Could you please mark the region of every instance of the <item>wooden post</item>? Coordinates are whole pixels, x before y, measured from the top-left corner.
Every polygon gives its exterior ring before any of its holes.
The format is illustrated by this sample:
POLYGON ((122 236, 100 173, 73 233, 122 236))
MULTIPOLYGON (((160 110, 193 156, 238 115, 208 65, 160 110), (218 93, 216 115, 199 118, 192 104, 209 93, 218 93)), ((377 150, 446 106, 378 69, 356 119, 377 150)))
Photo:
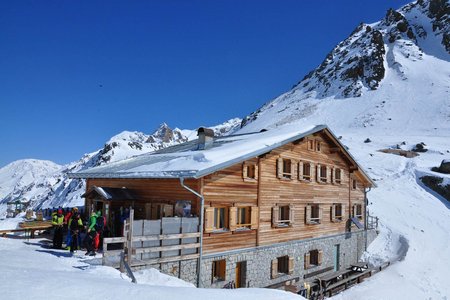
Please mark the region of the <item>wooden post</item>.
POLYGON ((127 240, 128 238, 127 261, 130 266, 132 262, 132 256, 133 250, 132 252, 133 244, 132 239, 133 235, 133 231, 134 215, 134 210, 131 206, 130 208, 129 227, 128 235, 127 240))
POLYGON ((104 237, 103 242, 103 251, 102 256, 103 254, 102 259, 102 265, 105 265, 106 263, 106 257, 105 255, 107 251, 107 247, 108 243, 107 245, 106 240, 104 237))

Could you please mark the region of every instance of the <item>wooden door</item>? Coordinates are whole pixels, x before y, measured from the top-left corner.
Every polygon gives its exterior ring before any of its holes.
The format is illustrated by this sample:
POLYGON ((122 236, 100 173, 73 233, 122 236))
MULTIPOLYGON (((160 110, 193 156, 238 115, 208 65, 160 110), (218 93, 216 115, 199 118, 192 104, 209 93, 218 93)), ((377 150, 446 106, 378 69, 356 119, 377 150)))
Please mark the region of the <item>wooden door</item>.
POLYGON ((236 276, 235 281, 235 287, 238 288, 242 287, 246 287, 246 261, 236 262, 236 267, 235 272, 236 276))

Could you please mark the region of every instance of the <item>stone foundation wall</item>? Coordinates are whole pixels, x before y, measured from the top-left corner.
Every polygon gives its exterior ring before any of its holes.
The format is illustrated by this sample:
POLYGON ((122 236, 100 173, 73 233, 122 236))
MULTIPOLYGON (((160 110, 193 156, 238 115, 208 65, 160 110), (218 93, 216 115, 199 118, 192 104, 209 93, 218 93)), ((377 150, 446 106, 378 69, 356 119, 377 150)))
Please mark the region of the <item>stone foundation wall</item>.
MULTIPOLYGON (((310 281, 329 272, 333 272, 335 267, 334 257, 335 245, 340 245, 339 265, 339 269, 343 269, 358 261, 365 249, 367 235, 367 246, 376 238, 377 234, 375 230, 370 230, 342 234, 314 239, 307 239, 248 249, 237 250, 224 253, 203 256, 201 283, 201 287, 221 288, 229 282, 236 279, 236 263, 246 261, 245 287, 265 287, 283 283, 297 278, 299 282, 310 281), (271 261, 279 257, 288 255, 294 259, 294 266, 293 275, 281 274, 272 280, 271 275, 271 261), (323 251, 322 262, 321 266, 313 266, 306 270, 304 267, 304 259, 305 253, 315 249, 323 251), (222 259, 226 261, 226 269, 225 280, 217 282, 213 282, 212 277, 212 266, 214 261, 222 259), (304 280, 304 276, 316 272, 320 273, 304 280), (328 269, 332 269, 325 272, 320 272, 328 269)), ((197 260, 189 260, 150 266, 158 269, 162 272, 182 279, 193 284, 197 284, 197 260)))

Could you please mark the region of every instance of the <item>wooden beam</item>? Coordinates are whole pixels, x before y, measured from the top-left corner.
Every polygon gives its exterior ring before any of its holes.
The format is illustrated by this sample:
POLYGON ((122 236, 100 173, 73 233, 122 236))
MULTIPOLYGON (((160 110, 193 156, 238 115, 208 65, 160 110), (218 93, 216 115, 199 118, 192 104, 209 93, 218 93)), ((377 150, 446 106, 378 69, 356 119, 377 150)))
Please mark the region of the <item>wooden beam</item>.
POLYGON ((133 242, 155 241, 162 240, 178 239, 189 238, 195 238, 200 236, 200 232, 193 232, 195 233, 191 233, 171 234, 166 234, 141 236, 133 236, 132 239, 133 242))
POLYGON ((160 246, 144 248, 133 249, 133 255, 136 254, 151 253, 156 252, 160 252, 176 250, 183 250, 187 249, 198 248, 200 247, 200 243, 193 243, 191 244, 172 245, 170 246, 160 246))
POLYGON ((161 258, 143 261, 139 261, 142 263, 132 263, 131 267, 137 266, 141 266, 157 264, 171 262, 180 261, 184 260, 197 259, 199 256, 199 254, 192 254, 188 255, 185 255, 170 257, 161 258))

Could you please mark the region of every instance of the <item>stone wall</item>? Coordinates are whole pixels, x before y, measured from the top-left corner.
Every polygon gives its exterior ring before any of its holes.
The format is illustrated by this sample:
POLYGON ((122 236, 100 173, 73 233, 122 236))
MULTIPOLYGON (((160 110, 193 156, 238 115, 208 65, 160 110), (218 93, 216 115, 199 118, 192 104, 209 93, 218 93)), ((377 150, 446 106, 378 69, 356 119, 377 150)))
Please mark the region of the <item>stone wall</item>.
MULTIPOLYGON (((250 287, 264 287, 279 284, 296 279, 300 282, 307 281, 311 281, 315 278, 334 271, 334 257, 335 245, 340 245, 339 265, 339 269, 343 269, 358 261, 365 249, 366 242, 365 237, 367 234, 367 246, 375 239, 377 234, 375 230, 367 230, 348 233, 312 239, 307 239, 254 248, 231 251, 225 253, 211 254, 203 257, 202 266, 201 287, 221 288, 229 282, 236 279, 235 269, 238 262, 246 261, 246 267, 245 286, 250 287), (294 258, 294 270, 292 275, 281 274, 275 279, 271 279, 271 261, 279 257, 287 255, 294 258), (322 264, 319 266, 314 266, 306 270, 304 268, 304 259, 305 253, 315 249, 323 251, 322 264), (224 281, 213 282, 212 277, 212 266, 214 261, 223 259, 226 261, 226 272, 224 281), (304 280, 304 276, 313 273, 320 273, 304 280)), ((189 260, 179 262, 167 263, 150 266, 159 269, 164 273, 180 278, 188 282, 195 284, 197 283, 197 260, 189 260)))
MULTIPOLYGON (((217 255, 208 255, 203 258, 201 287, 207 287, 220 288, 230 281, 235 280, 236 276, 235 271, 237 262, 246 261, 247 264, 245 285, 248 287, 265 287, 299 278, 300 283, 304 281, 304 276, 313 273, 326 269, 332 269, 309 278, 306 281, 310 281, 316 277, 323 275, 334 270, 334 253, 335 245, 340 244, 339 269, 345 268, 358 261, 365 249, 365 231, 355 232, 320 238, 295 241, 268 246, 228 252, 217 255), (287 255, 294 258, 294 270, 292 275, 281 274, 275 279, 271 279, 271 261, 279 257, 287 255), (323 251, 322 264, 319 266, 314 266, 306 270, 304 268, 304 259, 305 253, 315 249, 323 251), (226 259, 226 276, 224 281, 216 282, 212 282, 212 267, 213 261, 226 259)), ((376 238, 376 233, 373 229, 367 232, 367 245, 376 238)))

